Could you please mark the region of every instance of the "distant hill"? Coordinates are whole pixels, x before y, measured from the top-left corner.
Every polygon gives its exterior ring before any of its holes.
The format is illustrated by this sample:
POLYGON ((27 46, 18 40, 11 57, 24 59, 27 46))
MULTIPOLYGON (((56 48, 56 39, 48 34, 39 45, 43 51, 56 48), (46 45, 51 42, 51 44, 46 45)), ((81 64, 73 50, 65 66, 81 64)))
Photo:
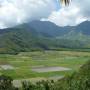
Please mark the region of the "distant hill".
POLYGON ((52 37, 63 36, 63 35, 68 33, 69 31, 70 33, 71 27, 60 27, 51 22, 47 21, 33 21, 29 23, 30 27, 34 28, 37 32, 43 34, 45 36, 52 37))
POLYGON ((86 48, 90 48, 90 21, 87 21, 83 22, 76 26, 70 26, 60 27, 56 25, 53 23, 46 21, 33 21, 29 23, 32 28, 34 28, 37 32, 42 33, 47 36, 50 37, 50 36, 58 40, 61 40, 62 44, 65 40, 65 42, 62 46, 68 47, 67 46, 70 48, 74 47, 78 47, 80 45, 82 49, 82 45, 83 46, 86 48), (70 43, 68 44, 68 46, 66 42, 70 43), (73 45, 70 44, 71 42, 72 44, 73 45))
POLYGON ((40 32, 46 34, 48 34, 50 36, 55 36, 53 37, 62 36, 73 31, 76 33, 81 33, 85 35, 90 35, 90 21, 86 21, 76 26, 70 26, 60 27, 56 25, 55 24, 48 21, 33 21, 29 23, 30 27, 34 28, 36 31, 40 33, 40 32))
POLYGON ((48 49, 49 45, 49 43, 52 45, 54 45, 50 43, 52 43, 52 41, 48 39, 47 41, 47 38, 41 37, 39 35, 35 30, 29 27, 26 28, 23 24, 23 27, 22 25, 14 28, 6 29, 3 31, 1 31, 0 36, 0 52, 3 53, 13 53, 26 51, 37 50, 48 49))
POLYGON ((90 21, 86 21, 82 23, 77 26, 76 27, 75 29, 78 34, 78 32, 82 32, 82 34, 86 35, 90 35, 90 21))
POLYGON ((73 26, 61 27, 58 26, 53 23, 46 21, 31 21, 33 22, 26 23, 16 26, 12 28, 2 29, 0 31, 0 53, 15 53, 27 51, 40 50, 50 50, 52 49, 56 50, 57 48, 57 50, 61 48, 70 48, 75 49, 79 48, 77 49, 86 48, 86 49, 90 48, 90 22, 88 21, 86 21, 82 23, 77 26, 73 26))

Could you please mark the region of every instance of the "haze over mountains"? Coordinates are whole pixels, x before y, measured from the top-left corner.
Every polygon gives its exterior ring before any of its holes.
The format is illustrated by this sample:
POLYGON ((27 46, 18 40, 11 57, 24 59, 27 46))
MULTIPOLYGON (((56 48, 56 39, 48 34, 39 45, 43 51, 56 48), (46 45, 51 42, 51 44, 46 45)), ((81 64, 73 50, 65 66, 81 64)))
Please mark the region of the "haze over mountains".
POLYGON ((72 26, 60 27, 56 25, 53 23, 46 21, 34 21, 20 25, 17 26, 12 28, 2 29, 0 31, 0 53, 13 53, 25 51, 40 50, 50 50, 52 49, 57 50, 61 48, 70 48, 74 49, 81 48, 86 48, 84 49, 90 48, 90 21, 86 21, 82 23, 77 26, 72 26))

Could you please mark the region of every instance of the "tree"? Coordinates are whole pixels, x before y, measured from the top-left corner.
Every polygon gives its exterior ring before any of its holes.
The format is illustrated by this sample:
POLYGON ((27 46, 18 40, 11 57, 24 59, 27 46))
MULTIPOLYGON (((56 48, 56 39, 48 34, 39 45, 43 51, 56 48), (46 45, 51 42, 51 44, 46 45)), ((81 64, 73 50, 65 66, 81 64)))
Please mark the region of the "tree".
POLYGON ((14 90, 13 84, 12 83, 13 79, 10 77, 2 75, 1 77, 0 75, 0 90, 14 90))
POLYGON ((60 0, 60 2, 66 6, 69 5, 71 0, 60 0))

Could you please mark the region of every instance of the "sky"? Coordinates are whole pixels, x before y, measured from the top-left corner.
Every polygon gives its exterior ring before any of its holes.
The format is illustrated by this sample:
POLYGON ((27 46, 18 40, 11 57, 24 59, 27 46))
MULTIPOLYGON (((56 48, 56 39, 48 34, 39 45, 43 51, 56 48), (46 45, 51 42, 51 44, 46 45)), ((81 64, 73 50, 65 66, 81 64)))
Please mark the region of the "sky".
POLYGON ((66 7, 60 4, 58 0, 0 0, 0 29, 11 27, 16 25, 32 21, 33 20, 49 21, 55 23, 56 25, 63 26, 73 26, 78 24, 84 21, 89 20, 90 20, 90 0, 72 0, 72 1, 69 6, 66 7))

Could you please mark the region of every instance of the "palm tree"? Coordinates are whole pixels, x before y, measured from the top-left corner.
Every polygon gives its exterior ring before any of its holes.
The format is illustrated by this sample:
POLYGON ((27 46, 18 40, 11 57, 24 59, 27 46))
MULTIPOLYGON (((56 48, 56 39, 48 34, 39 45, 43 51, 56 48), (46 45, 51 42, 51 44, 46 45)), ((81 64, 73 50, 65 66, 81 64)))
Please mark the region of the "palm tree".
POLYGON ((71 0, 60 0, 60 2, 66 6, 70 4, 71 0))

